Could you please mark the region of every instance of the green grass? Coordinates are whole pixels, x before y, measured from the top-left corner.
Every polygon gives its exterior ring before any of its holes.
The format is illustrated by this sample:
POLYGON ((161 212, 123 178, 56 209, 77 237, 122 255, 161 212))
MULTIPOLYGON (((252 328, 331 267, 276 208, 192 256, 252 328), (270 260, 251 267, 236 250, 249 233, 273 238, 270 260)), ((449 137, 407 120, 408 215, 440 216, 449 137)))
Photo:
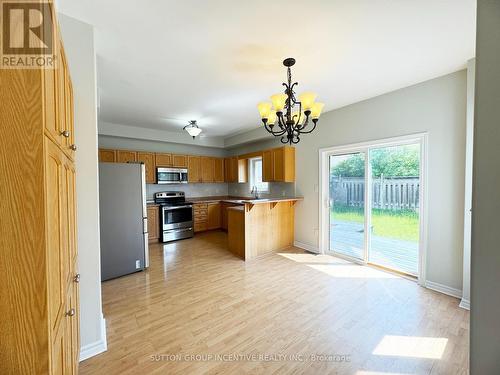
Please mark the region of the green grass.
MULTIPOLYGON (((372 220, 373 234, 384 237, 417 242, 419 237, 419 220, 418 213, 407 210, 395 211, 376 209, 372 209, 372 220)), ((335 220, 362 223, 364 222, 364 212, 363 208, 344 207, 335 207, 331 214, 331 218, 335 220)))

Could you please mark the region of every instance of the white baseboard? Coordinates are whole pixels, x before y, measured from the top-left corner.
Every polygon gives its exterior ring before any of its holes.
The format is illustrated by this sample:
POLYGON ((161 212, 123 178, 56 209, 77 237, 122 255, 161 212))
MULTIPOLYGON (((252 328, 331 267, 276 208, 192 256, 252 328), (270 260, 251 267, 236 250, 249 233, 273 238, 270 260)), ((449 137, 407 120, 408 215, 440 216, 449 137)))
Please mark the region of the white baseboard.
POLYGON ((445 285, 437 283, 430 281, 427 280, 425 283, 425 287, 432 290, 460 299, 462 296, 462 290, 457 289, 449 287, 445 285))
POLYGON ((80 352, 80 362, 106 351, 107 351, 106 325, 104 318, 102 316, 101 321, 101 339, 95 342, 86 345, 81 347, 80 352))
POLYGON ((463 308, 467 310, 470 310, 470 301, 466 299, 462 298, 460 303, 459 306, 459 307, 463 308))
POLYGON ((318 248, 318 247, 308 244, 297 241, 294 241, 294 246, 305 250, 312 253, 319 254, 320 252, 318 248))

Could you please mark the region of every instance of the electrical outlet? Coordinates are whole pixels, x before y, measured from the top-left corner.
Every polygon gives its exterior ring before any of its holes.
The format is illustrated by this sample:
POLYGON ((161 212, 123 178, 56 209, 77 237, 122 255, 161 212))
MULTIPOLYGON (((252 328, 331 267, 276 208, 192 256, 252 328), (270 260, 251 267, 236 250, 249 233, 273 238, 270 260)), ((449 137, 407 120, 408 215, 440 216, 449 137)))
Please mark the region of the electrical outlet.
POLYGON ((282 196, 284 197, 286 194, 285 190, 282 191, 282 196))
POLYGON ((141 262, 140 260, 136 260, 136 266, 135 264, 136 269, 140 269, 141 267, 141 262))

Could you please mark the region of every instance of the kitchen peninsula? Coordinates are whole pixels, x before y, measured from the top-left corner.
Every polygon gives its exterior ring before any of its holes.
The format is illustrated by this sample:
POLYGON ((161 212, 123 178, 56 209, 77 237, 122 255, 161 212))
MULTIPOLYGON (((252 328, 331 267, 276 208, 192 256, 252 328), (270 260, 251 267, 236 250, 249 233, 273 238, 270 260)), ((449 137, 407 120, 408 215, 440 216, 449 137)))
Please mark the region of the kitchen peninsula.
POLYGON ((284 249, 293 245, 294 239, 294 208, 297 201, 301 201, 303 198, 290 197, 257 199, 232 197, 207 197, 190 199, 193 203, 195 232, 220 228, 228 232, 228 249, 234 254, 245 260, 252 259, 267 253, 284 249))

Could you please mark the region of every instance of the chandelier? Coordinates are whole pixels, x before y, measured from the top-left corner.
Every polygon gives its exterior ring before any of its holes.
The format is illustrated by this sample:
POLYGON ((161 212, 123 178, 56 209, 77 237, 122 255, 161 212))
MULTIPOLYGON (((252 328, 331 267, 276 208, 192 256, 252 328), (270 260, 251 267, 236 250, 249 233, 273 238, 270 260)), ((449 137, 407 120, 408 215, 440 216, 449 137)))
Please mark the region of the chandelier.
POLYGON ((299 84, 296 82, 292 84, 291 68, 295 63, 295 58, 288 58, 283 61, 283 65, 287 68, 287 73, 288 83, 282 83, 285 88, 284 93, 275 94, 270 97, 272 104, 268 102, 262 102, 257 105, 263 123, 266 130, 273 135, 281 138, 281 143, 297 144, 300 140, 300 135, 310 133, 315 130, 319 117, 324 106, 324 103, 315 102, 317 95, 312 92, 305 92, 299 95, 297 100, 295 97, 294 87, 299 84), (313 125, 308 125, 311 118, 313 125))
POLYGON ((202 132, 202 129, 199 128, 196 120, 191 120, 188 125, 187 125, 182 129, 186 130, 189 135, 192 136, 193 140, 197 136, 202 132))

